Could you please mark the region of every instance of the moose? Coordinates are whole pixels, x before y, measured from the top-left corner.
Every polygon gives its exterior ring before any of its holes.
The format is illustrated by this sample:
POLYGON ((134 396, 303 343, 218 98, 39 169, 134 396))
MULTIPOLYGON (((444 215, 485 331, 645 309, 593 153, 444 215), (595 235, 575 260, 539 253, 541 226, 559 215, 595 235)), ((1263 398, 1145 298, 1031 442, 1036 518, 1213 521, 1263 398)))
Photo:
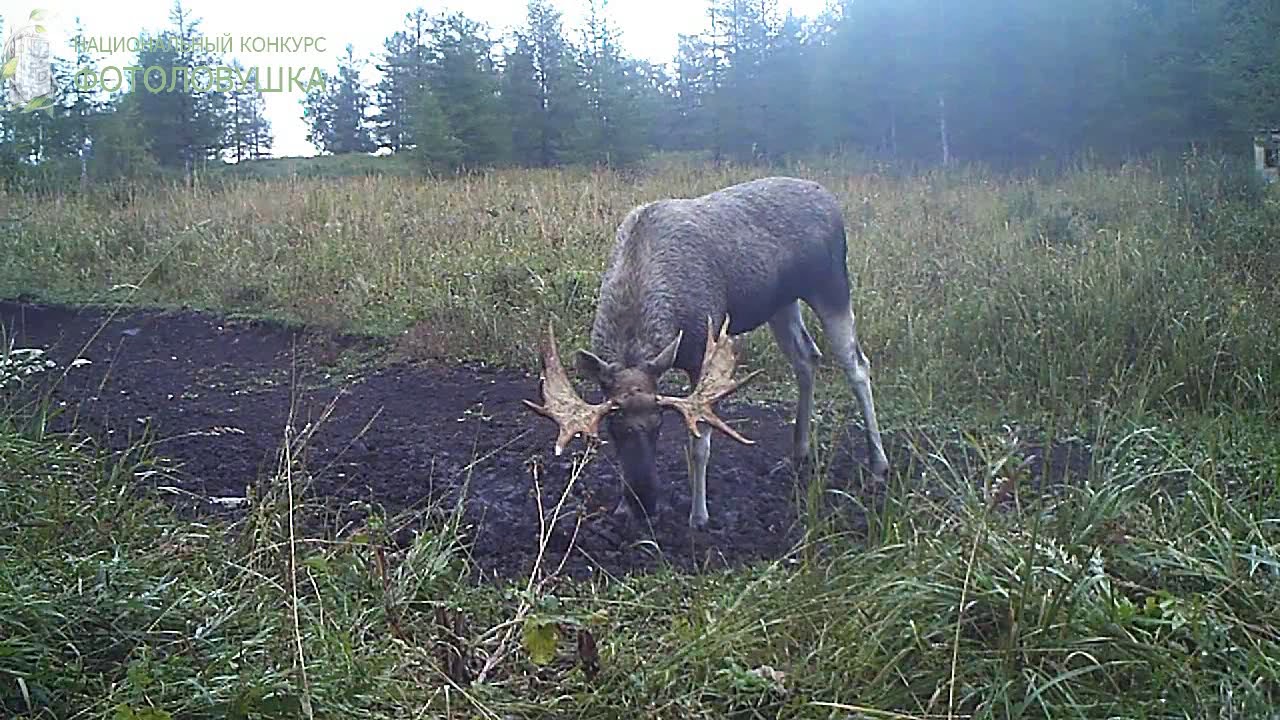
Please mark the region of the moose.
POLYGON ((799 468, 809 460, 815 369, 822 355, 803 322, 801 300, 814 311, 859 404, 870 453, 870 471, 881 482, 889 470, 874 409, 869 362, 857 339, 846 258, 846 228, 838 199, 819 183, 792 177, 767 177, 730 186, 700 197, 656 200, 632 209, 620 223, 603 279, 591 332, 591 350, 579 349, 574 363, 578 373, 599 385, 604 402, 586 403, 570 383, 558 354, 553 327, 542 345, 541 405, 523 400, 533 411, 555 421, 560 430, 554 447, 557 457, 579 434, 598 439, 602 420, 621 464, 624 492, 617 513, 648 517, 657 516, 658 489, 655 457, 664 411, 678 411, 690 433, 686 453, 692 500, 688 524, 696 530, 707 526, 706 481, 712 427, 742 444, 753 444, 714 413, 713 404, 739 389, 761 371, 734 380, 733 338, 768 323, 775 340, 794 370, 798 391, 791 460, 799 468), (685 372, 693 390, 685 397, 660 394, 658 380, 671 368, 685 372))

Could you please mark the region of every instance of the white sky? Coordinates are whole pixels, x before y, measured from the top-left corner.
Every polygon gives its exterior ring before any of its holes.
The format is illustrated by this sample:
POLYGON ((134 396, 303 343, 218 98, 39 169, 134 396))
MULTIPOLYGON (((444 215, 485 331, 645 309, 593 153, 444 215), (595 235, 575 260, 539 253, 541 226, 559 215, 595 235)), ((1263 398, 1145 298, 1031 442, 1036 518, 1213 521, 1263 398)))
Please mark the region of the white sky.
MULTIPOLYGON (((381 51, 383 40, 402 26, 405 14, 420 5, 433 15, 442 10, 462 10, 472 19, 489 24, 496 34, 523 23, 527 0, 422 0, 369 0, 353 3, 329 4, 321 0, 311 2, 259 0, 185 0, 184 7, 202 21, 203 34, 213 37, 230 32, 234 45, 232 53, 248 68, 303 68, 304 84, 315 66, 331 72, 349 42, 358 57, 368 60, 381 51), (257 36, 324 37, 325 53, 241 53, 239 39, 257 36)), ((32 9, 47 10, 51 17, 43 23, 57 45, 70 55, 69 41, 78 15, 88 36, 103 39, 136 36, 140 30, 158 31, 166 27, 173 0, 0 0, 5 36, 26 23, 32 9)), ((706 0, 609 0, 607 14, 621 31, 621 42, 629 54, 656 62, 668 62, 676 55, 678 33, 694 33, 705 29, 706 0)), ((275 156, 314 155, 316 150, 305 140, 305 126, 301 116, 301 92, 264 94, 273 131, 275 156)), ((585 13, 587 0, 553 0, 574 37, 585 13)), ((825 0, 778 0, 779 9, 814 18, 826 4, 825 0)), ((99 59, 97 67, 132 65, 133 58, 126 54, 99 59)))

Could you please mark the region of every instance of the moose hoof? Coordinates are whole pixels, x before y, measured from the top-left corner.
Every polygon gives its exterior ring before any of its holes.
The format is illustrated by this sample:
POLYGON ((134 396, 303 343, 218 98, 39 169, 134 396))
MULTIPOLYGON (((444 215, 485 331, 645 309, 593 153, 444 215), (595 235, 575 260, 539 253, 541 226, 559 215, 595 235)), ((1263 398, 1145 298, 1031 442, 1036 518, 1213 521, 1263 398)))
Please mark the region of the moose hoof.
POLYGON ((865 485, 868 489, 877 490, 881 490, 887 487, 887 483, 888 470, 887 466, 879 466, 873 463, 869 469, 869 473, 863 477, 869 478, 865 485))
POLYGON ((876 481, 882 483, 886 482, 889 469, 888 463, 885 459, 880 461, 873 461, 870 466, 871 474, 876 481))
POLYGON ((638 514, 625 499, 621 499, 611 514, 612 518, 622 525, 622 527, 629 528, 634 524, 638 514))
POLYGON ((689 525, 692 530, 702 530, 706 529, 709 523, 709 517, 705 514, 691 513, 689 520, 689 525))
POLYGON ((625 526, 630 527, 636 525, 643 526, 647 525, 651 526, 658 522, 662 514, 662 507, 660 503, 655 504, 653 511, 648 511, 638 503, 633 503, 624 498, 619 501, 611 515, 625 526))

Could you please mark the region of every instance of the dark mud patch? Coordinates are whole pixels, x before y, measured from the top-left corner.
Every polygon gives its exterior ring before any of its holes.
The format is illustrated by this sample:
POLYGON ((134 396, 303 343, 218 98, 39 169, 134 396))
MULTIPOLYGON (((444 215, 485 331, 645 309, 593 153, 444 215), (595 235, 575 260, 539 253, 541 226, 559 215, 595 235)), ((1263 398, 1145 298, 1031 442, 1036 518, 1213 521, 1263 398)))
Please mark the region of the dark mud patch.
MULTIPOLYGON (((695 532, 687 528, 689 490, 685 476, 684 438, 673 419, 662 433, 659 464, 669 495, 664 513, 646 529, 609 515, 619 498, 619 472, 606 447, 594 452, 572 485, 557 523, 550 520, 585 446, 579 439, 561 459, 553 456, 554 425, 528 411, 520 400, 537 398, 537 375, 477 365, 451 366, 400 363, 343 370, 331 362, 372 342, 190 311, 131 311, 111 317, 101 309, 0 302, 0 327, 16 347, 43 348, 62 368, 79 356, 92 362, 67 372, 52 392, 61 428, 74 425, 114 450, 127 447, 145 432, 161 470, 148 478, 183 513, 217 513, 277 475, 286 432, 311 433, 300 461, 308 502, 326 504, 350 528, 361 522, 372 506, 389 515, 414 518, 399 535, 404 542, 429 518, 428 509, 461 505, 473 565, 484 575, 525 575, 536 559, 541 528, 552 526, 545 564, 573 575, 620 574, 666 565, 688 570, 729 566, 786 555, 803 535, 803 483, 776 466, 789 452, 791 406, 772 408, 725 403, 719 414, 758 444, 746 447, 717 436, 708 473, 709 529, 695 532)), ((866 456, 860 431, 849 426, 824 475, 844 521, 859 526, 858 503, 875 495, 864 490, 862 464, 866 456)), ((975 460, 924 436, 887 435, 891 461, 916 476, 931 464, 975 460)), ((1090 465, 1087 448, 1028 448, 1027 456, 1053 459, 1060 479, 1083 474, 1090 465)))

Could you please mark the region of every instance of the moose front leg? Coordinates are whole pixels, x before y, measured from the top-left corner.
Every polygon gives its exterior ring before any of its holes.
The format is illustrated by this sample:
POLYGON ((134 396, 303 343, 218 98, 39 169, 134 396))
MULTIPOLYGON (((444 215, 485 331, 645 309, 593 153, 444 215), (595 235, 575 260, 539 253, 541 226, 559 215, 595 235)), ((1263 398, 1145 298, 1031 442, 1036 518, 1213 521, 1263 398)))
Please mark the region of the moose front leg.
POLYGON ((689 519, 689 526, 694 529, 702 529, 708 524, 709 518, 706 502, 706 473, 710 454, 711 428, 704 424, 698 424, 702 437, 689 436, 686 454, 691 491, 691 505, 689 519))

